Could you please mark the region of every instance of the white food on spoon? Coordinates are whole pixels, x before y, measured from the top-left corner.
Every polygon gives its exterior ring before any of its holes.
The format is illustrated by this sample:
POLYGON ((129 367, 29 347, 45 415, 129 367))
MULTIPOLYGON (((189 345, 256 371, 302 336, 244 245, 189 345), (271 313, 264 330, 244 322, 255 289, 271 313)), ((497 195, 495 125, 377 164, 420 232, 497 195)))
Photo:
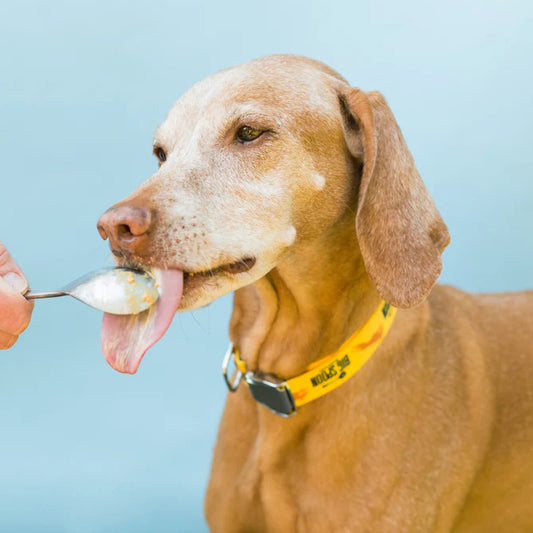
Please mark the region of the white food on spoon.
POLYGON ((147 273, 128 269, 118 268, 114 269, 104 269, 97 271, 93 277, 89 278, 84 282, 74 282, 68 291, 71 296, 91 306, 108 313, 120 315, 132 315, 140 313, 152 306, 159 298, 158 284, 154 278, 147 273))

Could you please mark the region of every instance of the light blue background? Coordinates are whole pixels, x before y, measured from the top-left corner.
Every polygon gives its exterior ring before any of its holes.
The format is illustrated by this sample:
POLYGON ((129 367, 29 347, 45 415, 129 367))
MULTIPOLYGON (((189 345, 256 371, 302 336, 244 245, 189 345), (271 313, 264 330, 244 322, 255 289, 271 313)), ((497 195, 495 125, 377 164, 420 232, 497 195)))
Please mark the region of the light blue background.
MULTIPOLYGON (((2 2, 0 9, 0 236, 21 264, 35 289, 53 289, 92 269, 111 264, 108 249, 94 228, 98 215, 148 177, 157 167, 151 152, 152 133, 173 102, 196 81, 221 68, 265 54, 279 52, 301 53, 327 62, 361 88, 382 90, 396 115, 423 176, 452 232, 452 244, 445 254, 442 280, 472 291, 520 289, 532 287, 532 154, 533 150, 532 3, 508 0, 499 1, 255 2, 160 1, 2 2)), ((12 351, 0 353, 0 532, 206 532, 201 506, 225 392, 218 368, 226 346, 231 297, 227 296, 203 310, 178 316, 166 337, 147 355, 136 377, 117 374, 104 362, 99 345, 100 313, 67 299, 37 302, 32 325, 12 351)))

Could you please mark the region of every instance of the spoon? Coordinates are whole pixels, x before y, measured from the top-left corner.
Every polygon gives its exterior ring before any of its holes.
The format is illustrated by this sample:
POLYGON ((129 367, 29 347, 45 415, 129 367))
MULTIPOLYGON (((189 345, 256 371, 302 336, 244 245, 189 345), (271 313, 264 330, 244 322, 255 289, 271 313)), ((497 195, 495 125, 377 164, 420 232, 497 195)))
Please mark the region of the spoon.
POLYGON ((138 314, 147 309, 156 302, 159 297, 158 285, 153 277, 145 272, 123 267, 105 268, 91 272, 69 284, 60 290, 35 292, 29 290, 23 295, 28 299, 52 298, 69 295, 92 307, 107 313, 122 315, 131 315, 138 314))

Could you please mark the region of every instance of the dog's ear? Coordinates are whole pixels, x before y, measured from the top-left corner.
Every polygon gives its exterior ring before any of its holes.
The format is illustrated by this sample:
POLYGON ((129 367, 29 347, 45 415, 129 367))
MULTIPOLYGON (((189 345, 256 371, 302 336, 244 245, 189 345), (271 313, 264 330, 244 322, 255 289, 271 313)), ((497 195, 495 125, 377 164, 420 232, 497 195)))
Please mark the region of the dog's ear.
POLYGON ((357 236, 366 270, 382 298, 397 307, 411 307, 421 302, 428 294, 440 274, 442 267, 441 254, 449 242, 449 233, 438 211, 415 166, 413 158, 391 111, 382 95, 377 92, 365 93, 354 87, 340 94, 340 99, 346 143, 351 155, 362 162, 362 171, 355 222, 357 236))

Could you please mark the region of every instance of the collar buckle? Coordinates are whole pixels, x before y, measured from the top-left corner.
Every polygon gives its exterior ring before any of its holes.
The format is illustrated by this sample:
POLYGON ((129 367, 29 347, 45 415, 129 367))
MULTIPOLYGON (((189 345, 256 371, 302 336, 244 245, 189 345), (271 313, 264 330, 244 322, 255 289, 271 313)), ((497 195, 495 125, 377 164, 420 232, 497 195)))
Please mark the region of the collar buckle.
POLYGON ((284 417, 288 417, 294 414, 296 410, 294 399, 288 384, 284 381, 270 374, 256 373, 250 371, 242 372, 237 365, 235 357, 237 354, 233 344, 230 344, 227 350, 222 363, 222 371, 225 382, 230 392, 235 392, 238 388, 243 377, 253 398, 260 403, 275 413, 284 417))
POLYGON ((244 378, 249 388, 251 394, 253 398, 273 412, 284 417, 289 417, 296 413, 296 408, 293 396, 287 383, 283 380, 271 375, 258 374, 249 371, 244 374, 244 378))

